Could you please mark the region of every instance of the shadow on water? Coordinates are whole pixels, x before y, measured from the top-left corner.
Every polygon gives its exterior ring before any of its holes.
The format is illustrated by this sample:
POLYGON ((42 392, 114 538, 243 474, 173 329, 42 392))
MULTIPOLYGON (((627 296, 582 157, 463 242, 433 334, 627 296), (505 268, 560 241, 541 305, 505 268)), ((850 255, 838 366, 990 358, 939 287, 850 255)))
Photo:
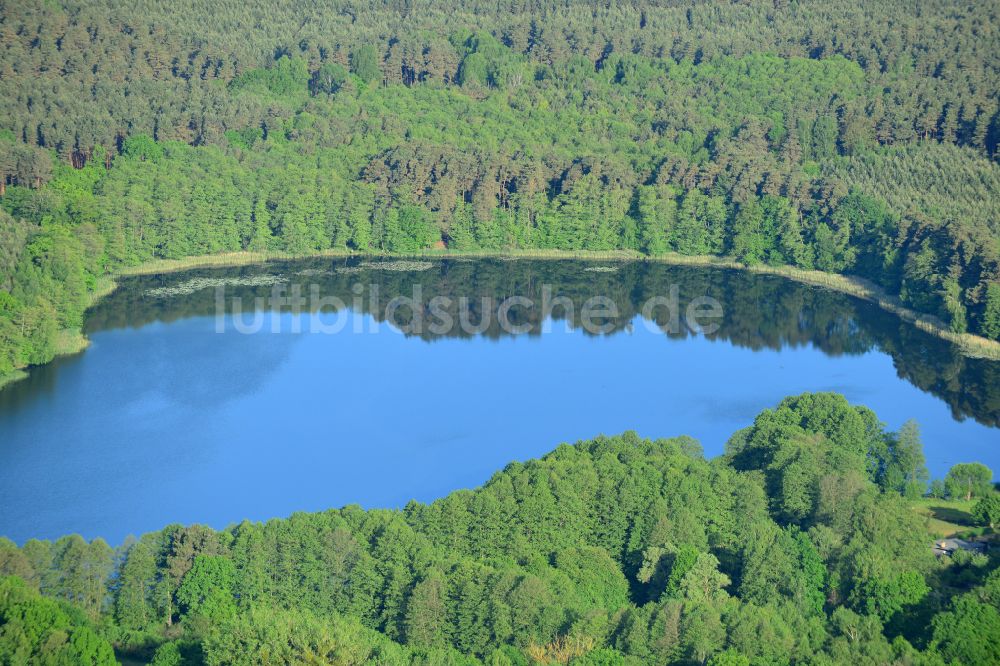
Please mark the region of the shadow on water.
MULTIPOLYGON (((252 392, 285 360, 296 339, 292 336, 226 336, 204 335, 205 325, 189 329, 180 325, 170 339, 152 335, 139 336, 119 335, 113 338, 119 353, 114 360, 114 367, 107 369, 118 380, 103 387, 107 400, 120 405, 135 398, 135 386, 154 392, 157 386, 183 386, 184 390, 170 393, 173 401, 210 407, 252 392), (183 353, 185 368, 198 367, 198 373, 189 372, 178 363, 177 353, 183 353)), ((59 358, 48 364, 31 369, 27 377, 0 391, 0 412, 13 412, 42 400, 55 399, 60 379, 79 370, 87 350, 79 353, 59 358)), ((90 328, 90 335, 101 334, 102 330, 90 328)), ((157 322, 155 318, 144 323, 157 322)))
MULTIPOLYGON (((127 278, 116 293, 100 302, 87 316, 86 333, 216 315, 216 290, 210 285, 225 282, 225 312, 232 314, 233 297, 240 297, 245 308, 256 299, 270 299, 273 284, 245 284, 260 275, 281 275, 286 292, 295 284, 306 297, 314 287, 324 297, 335 296, 347 306, 384 322, 387 302, 397 297, 412 297, 418 284, 425 303, 436 295, 450 298, 449 314, 458 322, 459 298, 468 298, 469 321, 479 326, 485 315, 490 323, 482 333, 470 333, 457 325, 437 334, 424 325, 416 335, 429 341, 439 337, 499 337, 513 335, 499 324, 498 306, 510 296, 522 296, 542 304, 546 287, 554 297, 568 298, 573 307, 558 305, 551 310, 551 318, 578 329, 584 302, 597 295, 613 300, 618 316, 606 318, 610 335, 629 330, 650 298, 668 296, 675 286, 681 306, 704 295, 721 302, 723 313, 718 330, 705 336, 753 350, 773 350, 811 345, 830 356, 855 355, 878 349, 891 356, 897 375, 947 403, 956 419, 972 418, 988 426, 1000 426, 1000 363, 964 357, 953 345, 924 332, 869 303, 849 296, 773 276, 756 275, 734 270, 670 266, 658 263, 630 262, 598 267, 591 263, 568 260, 553 261, 445 260, 426 262, 416 271, 387 270, 382 262, 355 259, 278 262, 263 266, 199 270, 175 274, 127 278), (155 296, 156 290, 177 290, 171 296, 155 296), (209 286, 197 287, 206 278, 209 286)), ((204 353, 206 384, 203 391, 193 390, 191 395, 200 400, 229 391, 249 390, 252 379, 244 368, 254 366, 258 377, 267 375, 267 367, 281 359, 270 358, 275 342, 259 343, 238 368, 213 367, 211 344, 232 344, 232 336, 216 336, 204 353), (218 386, 229 379, 233 386, 218 386)), ((51 389, 56 376, 74 357, 32 371, 32 377, 0 393, 0 409, 51 389)), ((542 307, 514 307, 506 312, 510 323, 524 335, 541 335, 546 317, 542 307)), ((666 333, 674 339, 697 334, 683 325, 666 333)), ((413 312, 401 307, 394 321, 406 325, 413 312)), ((656 324, 668 325, 666 309, 654 311, 656 324)), ((238 336, 248 340, 274 336, 238 336)))
POLYGON ((579 261, 387 261, 338 258, 129 278, 87 315, 91 349, 40 368, 0 392, 0 534, 18 540, 77 532, 113 541, 176 521, 217 526, 352 503, 391 508, 481 483, 507 462, 538 456, 560 442, 631 428, 646 436, 694 435, 714 456, 730 435, 784 396, 804 391, 835 390, 871 407, 894 428, 916 416, 926 436, 928 465, 939 477, 956 461, 981 460, 996 466, 1000 397, 1000 364, 964 358, 951 346, 858 299, 770 276, 639 262, 599 265, 579 261), (685 327, 687 308, 702 297, 716 300, 722 311, 717 330, 685 327), (344 335, 294 334, 295 324, 307 331, 317 323, 344 322, 344 335), (599 333, 584 306, 598 296, 617 311, 600 308, 599 333), (286 297, 297 291, 306 298, 302 312, 272 299, 276 291, 286 297), (240 336, 236 323, 257 319, 262 333, 240 336), (418 301, 394 310, 386 306, 400 296, 418 301), (220 318, 215 285, 225 285, 220 318), (644 309, 655 297, 670 306, 644 309), (234 297, 250 311, 237 315, 234 297), (359 327, 381 335, 353 335, 359 327))

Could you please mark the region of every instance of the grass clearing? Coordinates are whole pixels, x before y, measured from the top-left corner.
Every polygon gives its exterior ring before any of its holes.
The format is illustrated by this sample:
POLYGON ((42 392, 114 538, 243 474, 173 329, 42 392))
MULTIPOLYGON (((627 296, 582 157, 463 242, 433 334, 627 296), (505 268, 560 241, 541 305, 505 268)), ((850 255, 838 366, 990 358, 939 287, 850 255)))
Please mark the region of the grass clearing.
POLYGON ((934 538, 946 538, 973 528, 971 512, 975 504, 975 500, 970 501, 947 499, 940 499, 924 497, 913 502, 912 509, 925 518, 927 531, 934 538))

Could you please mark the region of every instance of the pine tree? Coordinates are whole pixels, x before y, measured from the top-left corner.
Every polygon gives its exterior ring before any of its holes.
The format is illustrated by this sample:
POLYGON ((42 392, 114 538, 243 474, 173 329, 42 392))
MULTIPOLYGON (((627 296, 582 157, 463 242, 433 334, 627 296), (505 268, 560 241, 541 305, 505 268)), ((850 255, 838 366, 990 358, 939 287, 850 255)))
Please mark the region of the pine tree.
POLYGON ((374 45, 370 44, 364 44, 351 55, 351 69, 353 73, 366 83, 371 83, 381 78, 381 59, 374 45))
POLYGON ((256 251, 262 251, 266 252, 274 247, 275 241, 270 224, 271 214, 263 197, 259 197, 255 203, 252 216, 253 224, 253 233, 247 248, 256 251))
POLYGON ((160 623, 161 619, 153 599, 154 589, 157 578, 156 558, 150 544, 141 539, 130 547, 120 570, 114 604, 114 617, 117 624, 125 630, 145 631, 153 628, 160 623))
POLYGON ((980 329, 985 336, 994 340, 1000 340, 1000 283, 993 282, 988 285, 986 297, 986 302, 981 324, 980 329))
POLYGON ((466 204, 460 203, 456 208, 452 216, 450 225, 448 231, 448 248, 457 251, 467 251, 477 249, 477 245, 473 235, 473 223, 471 210, 466 204))
POLYGON ((415 645, 434 647, 442 647, 448 644, 447 629, 447 586, 444 576, 438 570, 431 570, 425 578, 415 585, 407 603, 405 626, 406 641, 415 645))

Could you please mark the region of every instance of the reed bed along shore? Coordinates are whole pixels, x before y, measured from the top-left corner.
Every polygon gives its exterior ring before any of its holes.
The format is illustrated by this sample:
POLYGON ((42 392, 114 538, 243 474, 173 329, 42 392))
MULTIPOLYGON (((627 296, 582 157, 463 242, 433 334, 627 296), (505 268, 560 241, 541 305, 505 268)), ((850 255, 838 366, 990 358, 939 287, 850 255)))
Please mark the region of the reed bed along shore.
POLYGON ((356 257, 370 259, 434 258, 535 259, 569 259, 617 261, 626 260, 641 260, 648 257, 635 252, 623 251, 595 252, 589 251, 539 250, 514 250, 502 252, 478 251, 461 252, 444 250, 429 250, 421 252, 397 253, 361 253, 344 250, 326 250, 303 254, 293 254, 281 252, 235 252, 195 256, 178 259, 159 259, 134 266, 120 269, 110 274, 114 277, 121 277, 167 273, 205 267, 234 267, 266 263, 272 261, 306 259, 356 257))
POLYGON ((115 278, 128 276, 158 274, 205 267, 228 267, 261 264, 271 261, 313 258, 339 258, 355 256, 369 258, 478 258, 501 259, 572 259, 594 261, 647 261, 677 265, 717 267, 778 276, 844 293, 871 302, 922 330, 955 344, 965 356, 1000 360, 1000 342, 967 333, 955 333, 940 318, 914 311, 873 283, 860 278, 786 266, 746 265, 731 259, 712 256, 668 254, 652 257, 629 251, 512 250, 501 252, 479 251, 461 252, 436 249, 422 252, 395 254, 358 253, 345 250, 329 250, 301 255, 278 252, 235 252, 165 260, 156 260, 117 271, 107 278, 111 286, 101 293, 95 292, 95 301, 114 290, 115 278))

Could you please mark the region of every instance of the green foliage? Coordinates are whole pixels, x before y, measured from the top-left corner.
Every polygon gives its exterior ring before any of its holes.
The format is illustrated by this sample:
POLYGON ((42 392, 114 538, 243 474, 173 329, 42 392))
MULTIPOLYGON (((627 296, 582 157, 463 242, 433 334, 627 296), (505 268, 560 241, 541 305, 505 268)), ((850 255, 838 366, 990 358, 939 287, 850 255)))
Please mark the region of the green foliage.
POLYGON ((157 648, 150 663, 150 666, 200 666, 203 662, 203 656, 200 643, 184 641, 171 641, 162 644, 157 648))
POLYGON ((161 622, 163 609, 158 606, 156 595, 157 571, 156 550, 146 539, 132 545, 128 550, 119 572, 118 586, 114 607, 114 618, 117 625, 125 631, 143 632, 156 628, 161 622))
POLYGON ((885 450, 879 452, 880 466, 876 473, 879 485, 886 489, 894 490, 911 499, 916 499, 922 496, 927 489, 929 475, 923 455, 919 427, 916 421, 910 420, 903 424, 899 432, 886 439, 885 450))
POLYGON ((240 130, 227 130, 225 135, 230 145, 246 150, 251 148, 257 142, 263 139, 263 129, 256 127, 251 127, 240 130))
POLYGON ((0 578, 0 663, 9 664, 87 664, 95 666, 109 666, 117 664, 112 648, 107 641, 101 638, 87 624, 72 616, 52 600, 41 597, 16 577, 0 578))
POLYGON ((884 431, 873 414, 832 394, 804 394, 761 414, 742 436, 733 438, 726 456, 708 462, 689 439, 648 441, 632 433, 561 446, 540 460, 511 464, 478 490, 456 492, 427 506, 411 502, 403 511, 340 509, 254 524, 246 522, 218 533, 203 527, 172 526, 132 543, 114 565, 106 545, 74 537, 17 546, 0 541, 0 571, 26 579, 5 578, 0 594, 44 610, 31 634, 0 605, 0 652, 79 649, 99 654, 106 646, 86 625, 95 620, 123 645, 156 646, 152 663, 164 665, 254 663, 519 664, 553 662, 579 664, 680 663, 841 663, 865 658, 877 663, 936 658, 934 650, 965 663, 989 663, 1000 583, 990 559, 951 563, 976 590, 957 598, 936 570, 921 520, 897 487, 881 487, 882 471, 902 459, 884 452, 907 439, 906 451, 919 459, 919 438, 884 431), (894 633, 899 622, 927 609, 926 620, 908 627, 905 635, 931 650, 919 651, 894 633), (811 498, 802 514, 791 510, 788 474, 795 476, 796 494, 811 498), (964 637, 978 632, 990 639, 969 648, 964 637), (815 455, 805 457, 800 442, 809 442, 815 455))
POLYGON ((379 64, 380 60, 377 50, 373 44, 364 44, 351 54, 351 71, 360 79, 366 83, 372 83, 381 76, 379 64))
POLYGON ((724 200, 720 197, 703 195, 699 190, 690 190, 683 198, 678 215, 678 219, 671 236, 674 249, 681 254, 692 255, 716 254, 722 251, 725 223, 728 217, 728 213, 724 200))
POLYGON ((992 483, 993 475, 990 469, 980 463, 960 463, 953 466, 949 471, 945 479, 945 484, 950 497, 963 499, 967 501, 973 498, 980 498, 992 493, 992 483))
POLYGON ((988 285, 986 303, 984 310, 981 328, 984 335, 991 339, 1000 340, 1000 283, 992 283, 988 285))
POLYGON ((269 94, 279 98, 294 98, 299 97, 306 92, 310 77, 306 61, 300 58, 281 57, 271 67, 252 70, 244 73, 231 81, 230 86, 235 90, 245 89, 264 94, 269 94))
POLYGON ((219 556, 199 555, 194 558, 192 567, 185 575, 176 593, 176 598, 182 613, 188 615, 202 615, 215 622, 223 621, 235 615, 236 607, 233 595, 236 579, 236 572, 231 559, 219 556))
MULTIPOLYGON (((815 43, 809 57, 771 55, 799 52, 799 42, 762 53, 739 32, 714 30, 710 45, 680 8, 627 8, 637 24, 658 13, 698 38, 658 44, 660 31, 641 31, 622 43, 552 39, 563 19, 548 15, 527 34, 491 9, 455 33, 454 8, 421 11, 430 23, 418 30, 408 18, 387 26, 371 12, 350 11, 352 29, 334 23, 321 35, 281 21, 296 12, 267 12, 277 33, 262 42, 258 27, 209 51, 183 29, 197 10, 144 28, 150 8, 125 29, 106 25, 106 17, 83 8, 77 21, 93 39, 75 45, 77 33, 27 40, 27 34, 47 35, 53 24, 45 10, 16 12, 19 29, 4 55, 19 66, 4 81, 4 138, 0 143, 0 204, 6 213, 0 251, 0 373, 48 361, 58 350, 59 328, 77 328, 90 291, 104 272, 154 259, 246 250, 303 254, 329 249, 406 253, 444 244, 458 250, 551 249, 730 255, 746 263, 784 264, 854 274, 873 280, 914 308, 941 318, 955 330, 1000 337, 1000 271, 994 210, 1000 170, 981 153, 991 140, 983 80, 971 85, 972 61, 918 80, 935 87, 943 77, 966 93, 947 86, 902 97, 895 72, 921 69, 874 66, 884 59, 815 43), (101 48, 128 60, 127 94, 109 68, 82 68, 64 57, 101 48), (56 264, 26 253, 53 243, 56 264), (47 123, 36 123, 26 100, 50 111, 47 123), (885 90, 893 90, 895 107, 886 108, 885 90), (68 48, 46 51, 42 45, 58 41, 68 48), (57 88, 75 104, 50 97, 57 88)), ((926 52, 927 44, 902 46, 896 30, 882 50, 926 52)), ((935 7, 908 38, 942 18, 935 7)), ((785 7, 770 12, 768 21, 790 21, 785 7)), ((751 18, 727 9, 725 18, 737 25, 751 18)), ((202 16, 197 29, 206 31, 216 20, 202 16)), ((625 35, 618 23, 607 35, 625 35)))
POLYGON ((267 610, 254 611, 215 626, 203 643, 204 663, 208 666, 226 664, 261 664, 270 665, 321 663, 346 664, 374 663, 403 664, 411 662, 405 649, 363 626, 355 619, 330 618, 322 621, 306 612, 267 610))
POLYGON ((405 205, 398 209, 390 209, 385 215, 384 224, 383 248, 391 252, 414 252, 430 248, 433 243, 440 239, 440 233, 431 222, 425 210, 417 206, 411 205, 405 205))
POLYGON ((787 398, 773 411, 766 411, 757 417, 742 441, 729 443, 727 453, 736 468, 743 470, 760 470, 765 473, 772 502, 772 509, 781 519, 807 525, 817 510, 819 499, 819 478, 831 474, 865 474, 876 480, 871 468, 884 453, 885 437, 875 415, 868 408, 851 406, 840 394, 819 393, 787 398))
POLYGON ((579 657, 573 659, 570 663, 573 666, 625 666, 627 662, 625 657, 617 651, 605 648, 601 648, 589 652, 579 657))
POLYGON ((937 615, 933 622, 933 637, 934 645, 944 658, 950 662, 966 664, 979 664, 996 663, 1000 658, 1000 614, 995 603, 984 603, 971 594, 959 596, 950 610, 937 615))
POLYGON ((864 599, 863 607, 866 612, 886 620, 906 607, 914 605, 924 597, 929 590, 921 573, 914 571, 904 571, 899 573, 887 576, 881 575, 872 576, 864 580, 859 587, 857 596, 864 599))
POLYGON ((125 140, 122 150, 122 155, 128 158, 143 161, 147 160, 156 162, 163 157, 163 149, 151 136, 143 134, 138 134, 131 136, 125 140))
POLYGON ((312 76, 310 83, 310 89, 313 94, 334 94, 341 90, 349 81, 349 73, 347 69, 338 63, 324 63, 319 68, 312 76))
POLYGON ((675 189, 669 186, 642 186, 638 189, 637 214, 641 247, 644 252, 654 256, 672 250, 670 240, 677 221, 677 213, 678 209, 675 189))
MULTIPOLYGON (((560 249, 731 256, 745 263, 785 264, 862 276, 953 328, 1000 339, 997 132, 997 40, 991 3, 930 3, 915 15, 905 3, 634 3, 599 12, 590 6, 439 2, 315 8, 252 1, 236 13, 185 0, 108 8, 87 2, 67 13, 50 3, 13 3, 5 8, 0 113, 0 375, 53 358, 63 329, 78 329, 99 279, 111 270, 156 259, 247 250, 303 254, 326 249, 407 253, 445 245, 456 250, 560 249)), ((793 662, 914 663, 913 648, 884 634, 881 621, 906 614, 925 597, 933 563, 917 517, 905 504, 928 480, 915 426, 887 434, 871 412, 827 393, 787 399, 733 439, 723 460, 706 462, 679 442, 646 442, 630 434, 560 448, 542 461, 513 465, 481 489, 401 512, 338 511, 217 532, 173 527, 134 543, 118 560, 105 543, 72 537, 15 548, 0 541, 0 573, 22 577, 58 603, 5 581, 4 587, 55 628, 13 638, 16 621, 0 627, 2 649, 66 651, 65 662, 107 647, 57 603, 110 623, 125 642, 181 626, 190 642, 165 642, 155 657, 160 663, 256 661, 295 662, 466 663, 471 657, 519 665, 532 647, 580 663, 789 663, 793 662)), ((991 641, 968 641, 966 635, 995 636, 994 600, 972 595, 937 615, 932 642, 944 658, 979 664, 996 660, 991 641)), ((988 470, 958 465, 933 493, 981 499, 982 521, 993 515, 988 470)))
POLYGON ((489 80, 487 69, 487 63, 485 58, 481 53, 473 52, 466 56, 462 62, 458 74, 458 81, 462 86, 477 85, 484 86, 488 84, 489 80))
POLYGON ((1000 495, 994 492, 980 498, 976 503, 972 511, 973 520, 979 525, 983 525, 993 528, 1000 526, 1000 495))
POLYGON ((698 558, 699 554, 698 550, 691 546, 686 545, 681 547, 672 559, 663 592, 666 596, 677 598, 682 596, 681 584, 687 574, 694 566, 698 558))
POLYGON ((708 666, 750 666, 751 662, 747 657, 732 650, 727 650, 713 656, 708 662, 708 666))

